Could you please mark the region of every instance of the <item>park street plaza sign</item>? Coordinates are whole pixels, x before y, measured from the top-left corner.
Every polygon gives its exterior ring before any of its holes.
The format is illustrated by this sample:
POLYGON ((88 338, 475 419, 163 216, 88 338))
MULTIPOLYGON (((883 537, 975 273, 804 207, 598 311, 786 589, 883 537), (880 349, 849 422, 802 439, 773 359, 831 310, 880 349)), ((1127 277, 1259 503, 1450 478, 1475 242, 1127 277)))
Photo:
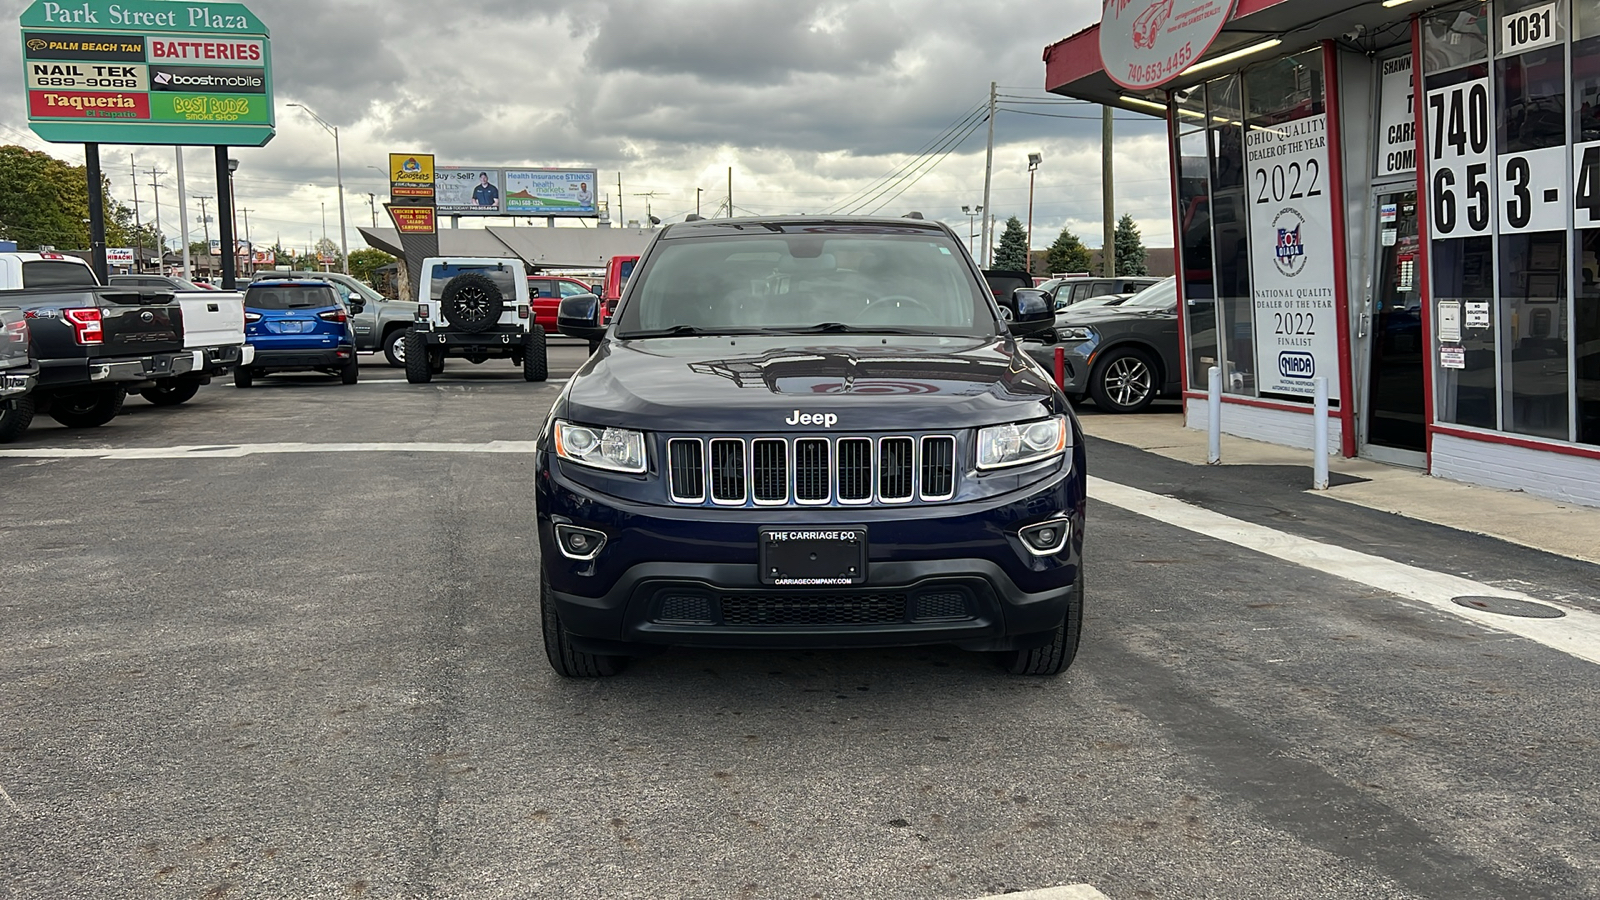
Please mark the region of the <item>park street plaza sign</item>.
POLYGON ((1155 88, 1178 76, 1204 54, 1233 13, 1234 0, 1105 0, 1099 32, 1099 47, 1105 72, 1118 85, 1135 91, 1155 88))
POLYGON ((168 0, 38 0, 20 18, 23 62, 30 128, 45 141, 71 143, 262 146, 275 136, 269 33, 265 24, 240 3, 175 3, 168 0))

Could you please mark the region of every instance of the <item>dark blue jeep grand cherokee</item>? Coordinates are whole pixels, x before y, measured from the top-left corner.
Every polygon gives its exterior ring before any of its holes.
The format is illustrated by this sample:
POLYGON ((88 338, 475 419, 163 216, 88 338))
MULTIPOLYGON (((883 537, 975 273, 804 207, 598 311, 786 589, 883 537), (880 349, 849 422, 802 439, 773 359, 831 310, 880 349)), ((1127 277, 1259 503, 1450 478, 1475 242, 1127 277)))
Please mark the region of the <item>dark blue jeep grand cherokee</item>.
POLYGON ((642 257, 607 330, 593 294, 564 299, 558 325, 567 336, 604 340, 559 397, 539 438, 536 487, 544 639, 550 663, 564 676, 612 675, 628 658, 668 645, 734 648, 852 647, 946 643, 997 654, 1012 673, 1053 675, 1067 668, 1076 652, 1082 620, 1085 469, 1081 432, 1063 395, 1015 340, 1054 322, 1046 294, 1019 289, 1012 323, 1004 324, 979 271, 949 228, 919 219, 797 218, 700 220, 663 229, 642 257))

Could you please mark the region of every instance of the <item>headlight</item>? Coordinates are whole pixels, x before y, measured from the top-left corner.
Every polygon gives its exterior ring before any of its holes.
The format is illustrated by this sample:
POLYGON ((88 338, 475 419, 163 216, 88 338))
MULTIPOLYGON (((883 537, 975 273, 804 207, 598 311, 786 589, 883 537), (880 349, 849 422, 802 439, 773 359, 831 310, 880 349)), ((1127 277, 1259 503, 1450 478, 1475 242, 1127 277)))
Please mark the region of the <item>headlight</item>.
POLYGON ((1073 327, 1057 328, 1058 340, 1064 342, 1070 341, 1079 342, 1093 340, 1097 337, 1091 328, 1079 327, 1073 327))
POLYGON ((641 473, 645 471, 644 435, 639 431, 609 427, 603 429, 574 424, 558 420, 555 423, 555 447, 557 455, 564 459, 601 469, 620 472, 641 473))
POLYGON ((1060 454, 1069 447, 1070 431, 1065 416, 1057 416, 1052 418, 1023 423, 987 427, 980 430, 978 436, 977 465, 980 470, 999 468, 1040 461, 1060 454))

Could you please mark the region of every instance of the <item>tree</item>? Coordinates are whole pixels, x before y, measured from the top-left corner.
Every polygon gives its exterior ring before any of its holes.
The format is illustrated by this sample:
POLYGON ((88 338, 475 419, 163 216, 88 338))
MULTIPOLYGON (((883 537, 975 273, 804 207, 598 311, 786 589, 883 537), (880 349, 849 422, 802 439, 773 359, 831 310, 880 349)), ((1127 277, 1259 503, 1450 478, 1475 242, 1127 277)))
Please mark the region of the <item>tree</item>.
POLYGON ((1090 251, 1081 243, 1080 239, 1067 228, 1063 228, 1058 237, 1048 250, 1047 257, 1049 273, 1069 273, 1090 271, 1091 257, 1090 251))
MULTIPOLYGON (((86 168, 72 166, 45 153, 13 145, 0 147, 0 238, 17 241, 19 248, 32 250, 44 245, 62 249, 87 249, 89 245, 88 222, 88 185, 86 168)), ((150 224, 136 230, 132 210, 108 197, 103 177, 101 188, 106 220, 105 224, 107 245, 113 247, 145 247, 151 254, 162 245, 161 237, 150 224)))
POLYGON ((1119 220, 1114 234, 1115 274, 1119 276, 1142 276, 1148 273, 1146 258, 1147 254, 1138 228, 1129 214, 1124 214, 1119 220))
POLYGON ((372 283, 376 269, 395 261, 395 257, 381 250, 373 248, 364 248, 350 253, 349 260, 350 274, 357 279, 372 283))
POLYGON ((994 257, 994 267, 998 269, 1024 272, 1028 271, 1027 234, 1023 224, 1015 215, 1007 220, 994 257))

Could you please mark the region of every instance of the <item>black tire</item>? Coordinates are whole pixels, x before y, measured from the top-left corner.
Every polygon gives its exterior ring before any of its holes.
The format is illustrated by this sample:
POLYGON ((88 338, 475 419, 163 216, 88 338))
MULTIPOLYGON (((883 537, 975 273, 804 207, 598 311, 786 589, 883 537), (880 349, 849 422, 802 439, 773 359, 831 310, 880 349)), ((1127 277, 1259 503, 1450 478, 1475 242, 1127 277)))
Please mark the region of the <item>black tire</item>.
POLYGON ((592 678, 616 675, 626 667, 629 657, 592 654, 577 650, 573 647, 550 597, 549 585, 541 567, 540 584, 540 596, 543 638, 548 660, 557 673, 568 678, 592 678))
POLYGON ((430 382, 432 377, 429 355, 424 343, 422 335, 409 330, 405 335, 405 369, 407 381, 413 384, 425 384, 430 382))
POLYGON ((443 289, 440 300, 440 310, 446 320, 458 330, 468 333, 480 333, 490 330, 497 325, 504 311, 505 303, 504 295, 488 276, 473 272, 466 272, 452 278, 443 289))
POLYGON ((359 364, 358 360, 352 352, 352 359, 338 371, 343 385, 354 385, 358 383, 359 377, 359 364))
POLYGON ((1154 399, 1159 390, 1157 369, 1150 356, 1142 350, 1131 347, 1113 349, 1098 361, 1090 377, 1089 392, 1100 409, 1112 413, 1132 413, 1145 409, 1154 399))
POLYGON ((548 377, 548 369, 546 336, 542 326, 534 325, 532 331, 523 337, 522 362, 524 379, 528 382, 545 382, 548 377))
POLYGON ((1071 590, 1071 596, 1063 622, 1056 628, 1049 643, 1032 649, 1003 652, 999 654, 1001 666, 1012 675, 1055 676, 1066 670, 1074 660, 1081 639, 1084 599, 1083 565, 1080 560, 1077 577, 1071 590))
POLYGON ((29 427, 33 419, 35 411, 35 400, 27 395, 0 402, 0 443, 9 442, 21 436, 29 427))
POLYGON ((54 398, 51 403, 49 415, 63 426, 70 428, 82 428, 99 427, 113 420, 121 410, 127 393, 121 387, 94 392, 54 398))
POLYGON ((193 398, 197 393, 200 387, 198 382, 170 382, 140 391, 140 395, 153 405, 162 406, 172 406, 181 404, 193 398))
POLYGON ((254 376, 254 372, 250 369, 246 367, 241 367, 235 370, 234 377, 234 384, 236 388, 246 389, 253 387, 254 376))
POLYGON ((410 330, 406 328, 394 328, 386 335, 383 341, 382 350, 390 366, 396 368, 405 368, 405 355, 406 351, 405 338, 410 330))

